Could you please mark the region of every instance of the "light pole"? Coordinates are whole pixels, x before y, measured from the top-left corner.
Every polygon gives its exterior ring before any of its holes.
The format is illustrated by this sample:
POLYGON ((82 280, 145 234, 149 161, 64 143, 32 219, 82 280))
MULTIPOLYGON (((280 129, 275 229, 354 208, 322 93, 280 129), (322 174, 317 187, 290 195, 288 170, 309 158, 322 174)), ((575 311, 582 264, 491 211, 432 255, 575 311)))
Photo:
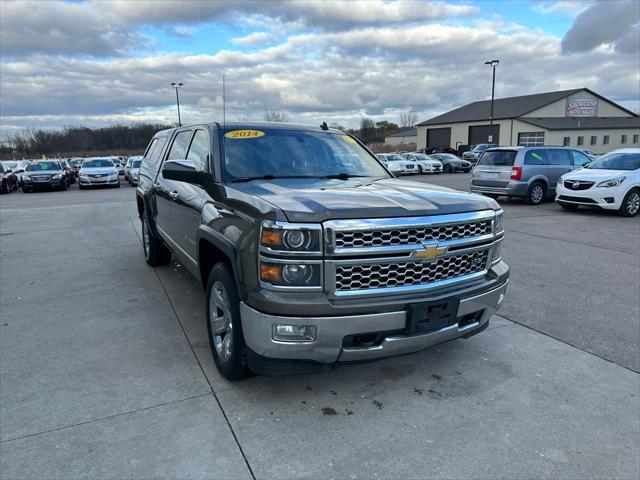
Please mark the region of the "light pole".
POLYGON ((491 66, 493 71, 492 74, 492 89, 491 104, 490 121, 490 125, 494 124, 493 123, 494 111, 494 105, 495 83, 495 76, 496 68, 499 63, 499 60, 490 60, 492 61, 487 61, 483 64, 491 66))
POLYGON ((179 100, 179 96, 178 91, 183 85, 183 83, 181 83, 171 82, 171 86, 175 89, 177 106, 178 116, 178 120, 179 128, 181 125, 180 109, 179 100))

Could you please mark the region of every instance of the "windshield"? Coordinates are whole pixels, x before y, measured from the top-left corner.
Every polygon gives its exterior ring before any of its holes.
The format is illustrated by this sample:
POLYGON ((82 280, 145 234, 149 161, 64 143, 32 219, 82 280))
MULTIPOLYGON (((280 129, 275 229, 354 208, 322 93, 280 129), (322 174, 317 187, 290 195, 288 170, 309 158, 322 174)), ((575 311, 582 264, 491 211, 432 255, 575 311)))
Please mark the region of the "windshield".
POLYGON ((140 160, 136 160, 132 162, 131 168, 140 168, 141 164, 141 162, 140 160))
POLYGON ((45 171, 49 170, 53 171, 57 171, 61 170, 61 165, 57 162, 38 162, 36 163, 31 163, 26 167, 26 171, 45 171))
POLYGON ((82 165, 83 161, 84 160, 78 159, 73 159, 69 161, 70 164, 75 167, 80 166, 82 165))
POLYGON ((3 162, 3 165, 8 168, 10 168, 12 169, 17 167, 18 163, 19 162, 3 162))
POLYGON ((640 153, 617 153, 610 153, 592 162, 587 168, 590 169, 600 169, 623 170, 633 170, 640 169, 640 153))
POLYGON ((294 130, 227 130, 224 139, 224 159, 225 179, 229 181, 266 177, 270 178, 309 177, 315 178, 331 176, 388 177, 388 174, 378 161, 349 136, 342 134, 294 130))
POLYGON ((417 160, 423 161, 426 160, 433 160, 433 158, 425 154, 414 154, 417 160))
POLYGON ((441 154, 441 158, 449 160, 459 160, 459 158, 452 154, 444 153, 445 154, 441 154))
POLYGON ((390 154, 388 155, 387 156, 387 161, 402 161, 405 159, 399 155, 395 154, 390 154))
POLYGON ((86 160, 82 163, 82 167, 85 168, 105 168, 114 167, 114 163, 110 160, 102 159, 97 159, 95 160, 86 160))
POLYGON ((494 151, 485 151, 478 161, 478 165, 510 166, 513 166, 518 151, 506 150, 496 150, 494 151))

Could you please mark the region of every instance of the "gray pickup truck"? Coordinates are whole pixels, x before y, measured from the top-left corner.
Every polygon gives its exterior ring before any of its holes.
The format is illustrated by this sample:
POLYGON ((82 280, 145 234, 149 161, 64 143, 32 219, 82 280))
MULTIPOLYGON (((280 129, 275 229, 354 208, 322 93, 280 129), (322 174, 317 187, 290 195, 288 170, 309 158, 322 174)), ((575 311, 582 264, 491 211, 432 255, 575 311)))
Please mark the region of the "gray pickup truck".
POLYGON ((172 254, 200 281, 206 293, 206 319, 213 358, 224 377, 235 381, 253 372, 264 375, 316 371, 341 363, 367 361, 415 351, 460 337, 468 337, 484 330, 503 300, 510 272, 500 255, 503 211, 493 199, 440 187, 397 179, 358 140, 336 129, 285 124, 253 123, 189 125, 156 133, 145 152, 136 193, 146 262, 153 267, 169 262, 172 254))

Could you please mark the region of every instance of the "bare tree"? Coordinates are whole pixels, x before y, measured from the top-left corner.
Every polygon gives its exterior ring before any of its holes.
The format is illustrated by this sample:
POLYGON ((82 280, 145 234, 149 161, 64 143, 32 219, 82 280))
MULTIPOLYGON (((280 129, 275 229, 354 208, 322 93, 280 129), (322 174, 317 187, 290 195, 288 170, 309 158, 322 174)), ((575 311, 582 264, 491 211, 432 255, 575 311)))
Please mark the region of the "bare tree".
POLYGON ((262 119, 267 122, 278 122, 282 123, 284 122, 288 122, 289 116, 287 112, 280 110, 276 110, 275 109, 266 111, 262 119))
POLYGON ((405 109, 400 112, 400 127, 410 127, 414 126, 417 120, 417 116, 416 112, 405 109))

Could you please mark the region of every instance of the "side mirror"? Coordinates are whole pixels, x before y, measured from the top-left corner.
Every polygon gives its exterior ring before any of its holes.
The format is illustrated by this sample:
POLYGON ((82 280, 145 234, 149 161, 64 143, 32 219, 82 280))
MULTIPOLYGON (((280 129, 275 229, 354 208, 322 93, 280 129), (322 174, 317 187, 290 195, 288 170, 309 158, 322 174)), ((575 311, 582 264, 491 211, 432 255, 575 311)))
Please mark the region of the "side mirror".
POLYGON ((205 186, 209 178, 209 173, 200 171, 197 170, 194 162, 190 160, 168 160, 164 162, 162 169, 162 174, 165 179, 179 181, 201 186, 205 186))
POLYGON ((582 167, 585 168, 589 166, 591 162, 587 161, 589 162, 586 162, 582 163, 582 167))

